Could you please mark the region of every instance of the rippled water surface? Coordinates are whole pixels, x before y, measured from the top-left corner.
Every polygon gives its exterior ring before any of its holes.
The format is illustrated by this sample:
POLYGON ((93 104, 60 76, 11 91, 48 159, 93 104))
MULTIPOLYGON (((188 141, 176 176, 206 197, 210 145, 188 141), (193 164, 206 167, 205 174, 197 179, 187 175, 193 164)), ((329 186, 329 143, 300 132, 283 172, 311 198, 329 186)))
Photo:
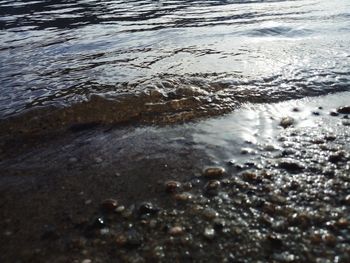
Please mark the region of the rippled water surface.
POLYGON ((264 1, 206 0, 143 1, 47 0, 28 1, 0 0, 0 114, 2 118, 39 106, 52 105, 68 107, 78 102, 91 99, 90 94, 108 94, 118 104, 128 95, 127 106, 143 103, 148 107, 140 107, 139 112, 149 111, 158 114, 166 111, 173 113, 196 110, 192 117, 202 110, 201 117, 215 107, 217 113, 229 110, 242 101, 259 101, 266 102, 326 93, 350 89, 350 2, 341 0, 264 1))

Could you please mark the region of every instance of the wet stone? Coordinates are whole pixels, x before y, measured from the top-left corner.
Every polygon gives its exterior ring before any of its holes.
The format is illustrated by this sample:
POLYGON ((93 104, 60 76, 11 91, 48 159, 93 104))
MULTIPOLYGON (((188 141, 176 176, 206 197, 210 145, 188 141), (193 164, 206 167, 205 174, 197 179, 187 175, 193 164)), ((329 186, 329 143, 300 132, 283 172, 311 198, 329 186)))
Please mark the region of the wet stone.
POLYGON ((215 229, 211 227, 206 227, 203 234, 206 238, 211 240, 212 239, 215 237, 215 229))
POLYGON ((107 199, 103 201, 102 201, 101 205, 101 209, 105 212, 111 213, 115 211, 115 210, 118 206, 118 201, 114 199, 107 199))
POLYGON ((165 188, 166 192, 171 193, 173 193, 179 190, 181 186, 181 183, 180 182, 171 180, 172 181, 167 181, 165 184, 165 188))
POLYGON ((301 228, 304 229, 310 226, 311 221, 310 217, 306 214, 300 213, 301 214, 296 213, 292 215, 288 218, 289 225, 290 224, 292 226, 296 226, 301 228))
POLYGON ((329 233, 324 235, 323 236, 322 238, 323 240, 327 246, 331 246, 332 247, 336 245, 337 241, 336 237, 332 234, 329 233))
POLYGON ((283 127, 284 128, 286 128, 294 124, 295 120, 291 117, 283 117, 280 122, 279 125, 283 127))
POLYGON ((329 114, 329 115, 334 117, 339 116, 339 113, 335 111, 331 111, 329 114))
POLYGON ((221 185, 220 181, 216 180, 210 180, 205 186, 204 190, 206 194, 213 195, 217 195, 220 187, 221 185))
POLYGON ((342 123, 344 126, 350 126, 350 121, 348 120, 343 120, 342 123))
POLYGON ((301 172, 304 168, 304 166, 299 162, 295 160, 288 158, 284 158, 280 160, 279 165, 278 163, 279 168, 281 168, 293 173, 301 172))
POLYGON ((188 192, 185 192, 177 194, 174 195, 174 199, 177 201, 184 202, 192 200, 193 198, 192 194, 188 192))
POLYGON ((242 178, 246 181, 252 183, 257 183, 261 182, 261 178, 255 173, 251 172, 246 172, 242 173, 242 178))
POLYGON ((215 210, 211 208, 207 208, 205 209, 204 209, 202 213, 204 217, 205 218, 209 220, 211 220, 219 216, 219 213, 215 210))
POLYGON ((160 210, 161 209, 157 207, 152 204, 153 203, 147 202, 143 202, 138 208, 138 215, 140 216, 148 214, 151 215, 157 214, 160 210))
POLYGON ((223 176, 225 173, 225 169, 221 167, 209 167, 211 168, 206 168, 203 172, 203 176, 209 178, 215 178, 223 176))
POLYGON ((216 218, 213 221, 213 225, 215 230, 217 231, 221 231, 223 228, 227 226, 227 222, 224 219, 216 218))
POLYGON ((337 110, 338 113, 345 114, 350 114, 350 106, 342 106, 344 107, 339 107, 337 110))
POLYGON ((350 205, 350 195, 347 195, 344 199, 344 203, 347 205, 350 205))
POLYGON ((343 157, 344 159, 345 153, 343 151, 339 151, 335 153, 334 153, 329 156, 328 160, 333 163, 337 163, 341 161, 342 161, 343 157))
POLYGON ((184 230, 183 227, 179 226, 173 226, 175 227, 171 227, 168 232, 170 235, 175 236, 183 235, 184 234, 184 230))

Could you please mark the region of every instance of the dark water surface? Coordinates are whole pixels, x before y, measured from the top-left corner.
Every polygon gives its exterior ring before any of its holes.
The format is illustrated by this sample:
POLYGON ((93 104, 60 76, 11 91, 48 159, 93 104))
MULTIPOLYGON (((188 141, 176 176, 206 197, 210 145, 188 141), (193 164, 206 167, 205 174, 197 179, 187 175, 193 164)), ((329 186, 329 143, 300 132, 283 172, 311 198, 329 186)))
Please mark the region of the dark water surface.
MULTIPOLYGON (((95 109, 100 110, 91 121, 99 121, 111 118, 110 115, 98 118, 113 105, 117 112, 130 112, 122 121, 148 111, 148 118, 157 115, 179 115, 176 119, 186 119, 229 111, 242 101, 267 102, 349 90, 350 74, 350 1, 332 1, 313 0, 293 1, 197 1, 191 0, 165 1, 119 1, 71 0, 61 1, 53 0, 19 1, 1 0, 0 5, 0 117, 5 118, 28 109, 50 105, 70 107, 78 102, 86 100, 90 101, 79 108, 77 119, 95 109), (102 98, 90 97, 91 94, 106 94, 114 101, 106 106, 102 98), (135 110, 129 109, 132 104, 137 105, 135 110)), ((75 114, 75 108, 68 113, 75 114)))

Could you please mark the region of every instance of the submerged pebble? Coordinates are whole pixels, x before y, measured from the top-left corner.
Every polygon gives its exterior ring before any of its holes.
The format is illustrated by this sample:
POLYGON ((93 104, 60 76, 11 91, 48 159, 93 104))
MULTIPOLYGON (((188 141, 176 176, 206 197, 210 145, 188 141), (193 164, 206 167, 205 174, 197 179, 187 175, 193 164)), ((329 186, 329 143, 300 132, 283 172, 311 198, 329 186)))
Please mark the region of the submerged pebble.
POLYGON ((168 232, 170 235, 174 236, 178 236, 184 234, 184 229, 180 226, 173 226, 175 227, 171 227, 168 232))
POLYGON ((214 228, 210 227, 206 227, 204 231, 204 237, 206 237, 208 239, 213 239, 215 236, 215 232, 214 228))
POLYGON ((221 185, 220 181, 216 180, 210 180, 205 186, 204 190, 206 191, 204 192, 210 195, 215 195, 217 194, 219 189, 221 185))
POLYGON ((303 170, 304 168, 304 167, 299 161, 291 159, 292 158, 284 158, 282 159, 281 159, 278 165, 281 168, 286 170, 290 172, 299 172, 303 170))
POLYGON ((115 210, 118 206, 118 201, 114 199, 107 199, 103 201, 102 201, 101 205, 101 209, 105 212, 109 212, 110 213, 115 211, 115 210))
POLYGON ((174 198, 176 201, 180 201, 183 202, 188 201, 192 199, 193 199, 193 197, 191 193, 187 192, 183 192, 183 193, 176 194, 175 193, 174 198))
POLYGON ((208 178, 214 178, 222 176, 225 174, 225 169, 221 167, 209 167, 211 168, 206 168, 203 172, 203 176, 207 177, 208 178))
POLYGON ((149 202, 145 202, 141 204, 140 205, 138 208, 138 214, 141 215, 149 214, 152 215, 158 213, 160 210, 160 208, 156 207, 156 206, 149 202))
POLYGON ((290 117, 283 117, 280 122, 279 125, 283 127, 284 128, 286 128, 294 124, 295 121, 294 118, 290 117))
POLYGON ((170 193, 174 193, 175 192, 181 187, 181 183, 180 182, 171 180, 172 181, 167 181, 165 184, 165 190, 170 193))
POLYGON ((350 114, 350 106, 342 106, 344 107, 339 107, 337 110, 338 113, 345 114, 350 114))

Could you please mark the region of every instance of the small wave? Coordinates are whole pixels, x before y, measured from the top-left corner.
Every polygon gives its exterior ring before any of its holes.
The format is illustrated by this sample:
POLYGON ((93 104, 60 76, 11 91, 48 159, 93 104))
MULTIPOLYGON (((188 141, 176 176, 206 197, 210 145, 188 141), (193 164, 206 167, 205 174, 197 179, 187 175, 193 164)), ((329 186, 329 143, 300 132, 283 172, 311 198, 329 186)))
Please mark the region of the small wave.
POLYGON ((296 28, 285 26, 280 25, 278 26, 264 27, 251 29, 251 30, 242 31, 238 34, 253 37, 286 37, 290 38, 299 37, 303 37, 312 35, 314 33, 313 30, 302 28, 296 28))

